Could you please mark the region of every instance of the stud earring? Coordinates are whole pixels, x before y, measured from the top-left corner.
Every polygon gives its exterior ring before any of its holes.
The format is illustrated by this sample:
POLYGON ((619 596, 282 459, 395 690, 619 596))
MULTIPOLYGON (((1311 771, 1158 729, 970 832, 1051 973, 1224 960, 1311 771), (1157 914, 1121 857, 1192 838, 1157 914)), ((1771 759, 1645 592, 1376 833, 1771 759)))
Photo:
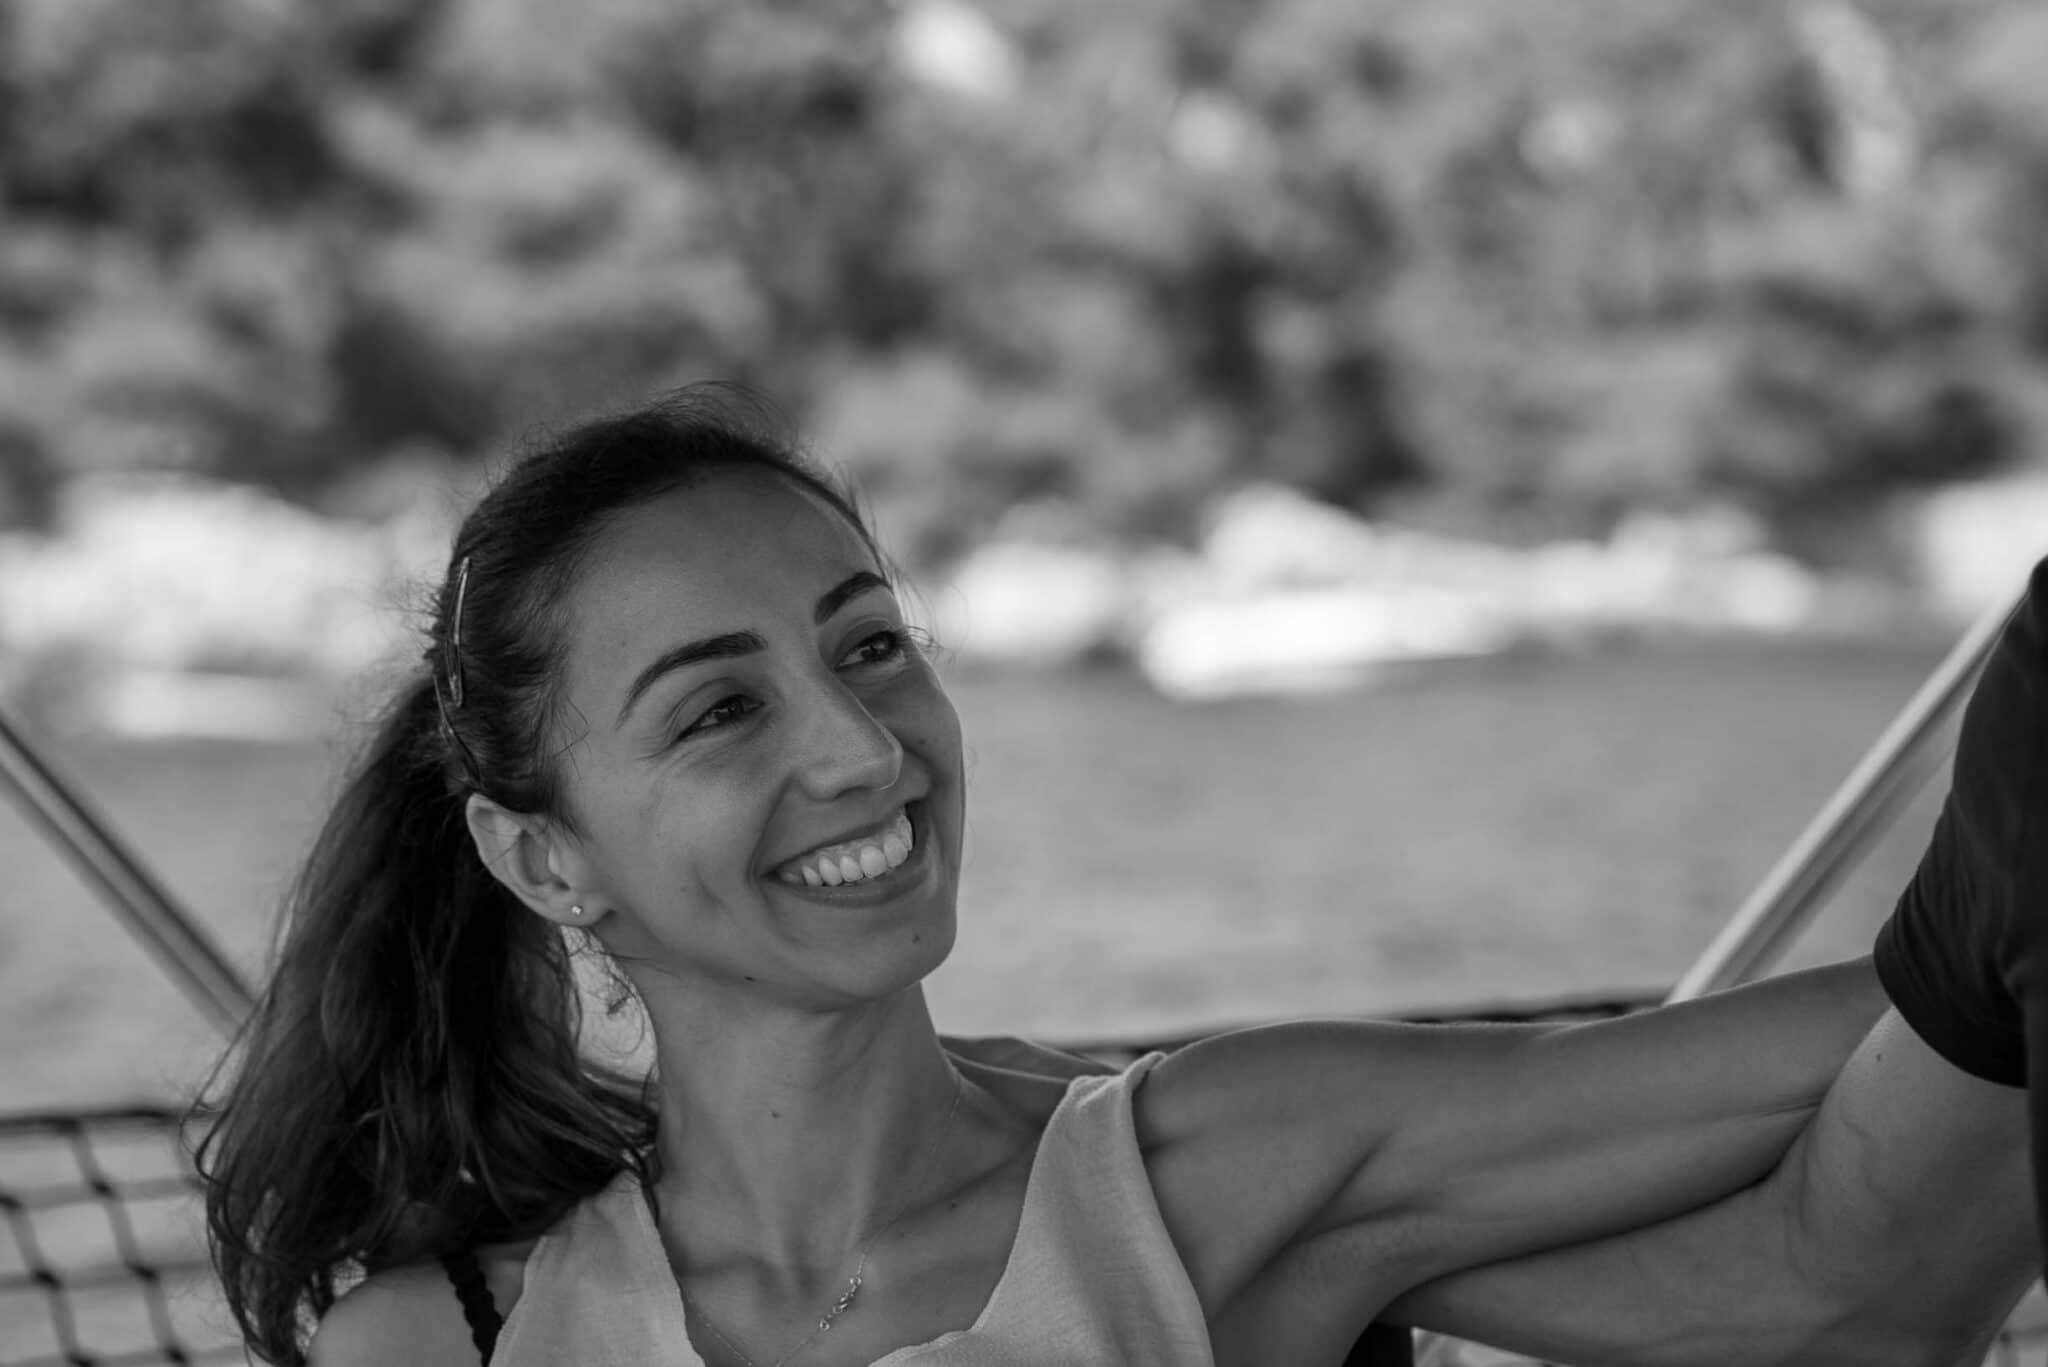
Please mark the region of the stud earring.
POLYGON ((572 917, 580 919, 584 913, 584 908, 579 904, 575 904, 570 907, 572 917))

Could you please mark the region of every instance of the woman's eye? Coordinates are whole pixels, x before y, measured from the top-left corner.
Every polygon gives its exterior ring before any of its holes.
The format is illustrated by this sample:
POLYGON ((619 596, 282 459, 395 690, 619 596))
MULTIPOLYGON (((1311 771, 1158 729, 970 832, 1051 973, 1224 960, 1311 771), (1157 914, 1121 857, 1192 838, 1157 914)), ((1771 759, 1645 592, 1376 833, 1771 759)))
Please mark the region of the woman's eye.
POLYGON ((861 641, 842 663, 858 665, 876 665, 890 663, 902 657, 910 647, 910 640, 906 630, 890 629, 877 632, 861 641))
MULTIPOLYGON (((858 643, 839 663, 842 668, 872 668, 894 664, 905 658, 917 645, 911 628, 892 628, 875 632, 858 643)), ((677 733, 675 739, 680 741, 733 726, 759 710, 760 704, 746 695, 735 694, 720 700, 677 733)))
POLYGON ((697 720, 677 734, 678 740, 722 728, 733 724, 750 714, 756 705, 749 699, 741 695, 734 695, 719 702, 700 715, 697 720))

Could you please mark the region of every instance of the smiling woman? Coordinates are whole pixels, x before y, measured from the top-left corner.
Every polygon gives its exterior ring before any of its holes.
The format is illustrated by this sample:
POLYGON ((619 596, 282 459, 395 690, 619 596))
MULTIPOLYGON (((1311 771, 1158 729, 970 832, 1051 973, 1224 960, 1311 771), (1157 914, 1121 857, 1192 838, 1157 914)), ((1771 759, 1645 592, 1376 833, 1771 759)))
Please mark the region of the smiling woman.
MULTIPOLYGON (((1867 962, 1815 971, 1632 1019, 1589 1026, 1469 1029, 1310 1021, 1223 1036, 1104 1075, 1029 1050, 970 1048, 937 1036, 922 985, 954 945, 966 786, 959 721, 851 499, 703 391, 571 430, 518 463, 458 531, 419 673, 402 687, 294 887, 278 965, 230 1063, 219 1117, 201 1151, 216 1264, 251 1349, 273 1363, 728 1364, 1157 1365, 1342 1362, 1370 1320, 1388 1307, 1445 1324, 1491 1323, 1460 1294, 1489 1287, 1539 1329, 1610 1311, 1597 1297, 1560 1295, 1546 1250, 1643 1228, 1757 1182, 1799 1139, 1884 1003, 1867 962), (581 1056, 569 948, 580 935, 603 951, 644 1005, 658 1062, 646 1078, 612 1073, 581 1056), (1505 1282, 1453 1275, 1520 1256, 1505 1282)), ((2022 1264, 2024 1239, 1992 1215, 1978 1222, 1955 1282, 1994 1301, 2022 1264)), ((1745 1311, 1770 1329, 1842 1320, 1841 1296, 1745 1311)), ((1929 1342, 1872 1313, 1884 1346, 1922 1362, 1929 1342)), ((1683 1296, 1693 1281, 1675 1274, 1635 1300, 1683 1296)), ((2003 1154, 2000 1112, 1975 1156, 2003 1154)), ((1623 1347, 1641 1323, 1613 1316, 1623 1347)))
MULTIPOLYGON (((560 715, 579 720, 553 743, 575 759, 560 813, 543 816, 479 792, 467 802, 468 824, 487 865, 532 911, 593 928, 648 1005, 659 1048, 692 1064, 663 1090, 672 1097, 727 1070, 751 1071, 760 1060, 697 1041, 744 1039, 792 1009, 825 1014, 896 994, 934 969, 953 945, 963 786, 959 723, 930 665, 913 641, 871 544, 841 502, 775 471, 714 470, 680 495, 654 498, 612 515, 561 598, 560 715), (907 821, 893 866, 886 832, 907 821)), ((711 1154, 690 1153, 677 1170, 715 1173, 726 1165, 711 1154)), ((706 1137, 708 1127, 675 1125, 677 1136, 706 1137)))

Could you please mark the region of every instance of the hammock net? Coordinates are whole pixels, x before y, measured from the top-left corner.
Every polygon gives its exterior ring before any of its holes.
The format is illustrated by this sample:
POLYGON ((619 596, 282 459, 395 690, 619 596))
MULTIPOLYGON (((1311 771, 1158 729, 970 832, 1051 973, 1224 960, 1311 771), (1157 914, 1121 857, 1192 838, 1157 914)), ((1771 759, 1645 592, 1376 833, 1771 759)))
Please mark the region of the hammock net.
POLYGON ((171 1109, 137 1107, 0 1116, 0 1210, 7 1232, 0 1240, 0 1362, 12 1367, 103 1367, 241 1362, 246 1359, 208 1265, 196 1179, 179 1141, 179 1115, 171 1109))

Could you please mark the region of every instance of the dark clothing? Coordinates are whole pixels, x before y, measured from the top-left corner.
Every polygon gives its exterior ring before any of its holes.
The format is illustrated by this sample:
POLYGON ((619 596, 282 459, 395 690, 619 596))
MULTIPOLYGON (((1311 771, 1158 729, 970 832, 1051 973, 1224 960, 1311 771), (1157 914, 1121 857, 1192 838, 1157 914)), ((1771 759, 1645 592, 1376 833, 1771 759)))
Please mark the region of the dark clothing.
POLYGON ((443 1265, 454 1287, 475 1345, 484 1364, 489 1364, 503 1322, 495 1307, 474 1250, 465 1248, 443 1258, 443 1265))
POLYGON ((1921 865, 1876 941, 1875 966, 1894 1007, 1926 1043, 1958 1068, 1996 1084, 2031 1085, 2036 1182, 2044 1235, 2048 1239, 2048 559, 2033 570, 2026 595, 2003 629, 1965 711, 1950 789, 1921 865))

